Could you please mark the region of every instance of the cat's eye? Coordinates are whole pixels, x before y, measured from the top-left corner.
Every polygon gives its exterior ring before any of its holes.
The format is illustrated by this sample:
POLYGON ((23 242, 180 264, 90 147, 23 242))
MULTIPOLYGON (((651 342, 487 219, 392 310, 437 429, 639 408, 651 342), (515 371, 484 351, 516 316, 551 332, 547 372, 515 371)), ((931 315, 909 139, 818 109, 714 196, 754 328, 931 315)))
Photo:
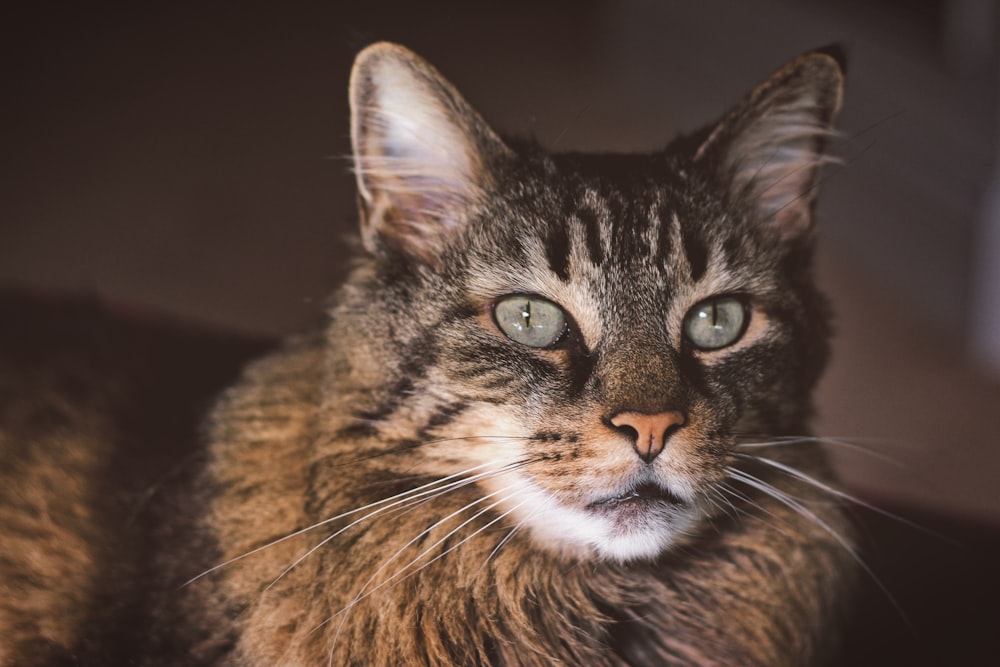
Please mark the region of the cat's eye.
POLYGON ((531 295, 512 295, 500 299, 495 303, 493 311, 495 322, 504 334, 514 341, 534 348, 544 348, 552 346, 562 338, 567 326, 565 313, 559 306, 547 300, 531 295))
POLYGON ((744 302, 733 296, 712 297, 695 305, 687 314, 684 321, 684 333, 694 346, 702 350, 715 350, 734 344, 744 333, 749 319, 744 302))

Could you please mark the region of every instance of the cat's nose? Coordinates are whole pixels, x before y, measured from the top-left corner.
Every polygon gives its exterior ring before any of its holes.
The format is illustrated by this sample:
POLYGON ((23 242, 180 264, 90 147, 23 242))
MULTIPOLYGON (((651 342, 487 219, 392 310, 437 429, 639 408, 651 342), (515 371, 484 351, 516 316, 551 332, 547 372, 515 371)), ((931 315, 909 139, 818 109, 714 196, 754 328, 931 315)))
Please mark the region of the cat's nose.
POLYGON ((686 422, 686 415, 678 411, 666 411, 655 414, 647 414, 638 412, 624 411, 616 414, 610 418, 610 423, 619 429, 634 432, 635 436, 633 447, 639 457, 647 463, 651 463, 663 450, 669 436, 686 422))

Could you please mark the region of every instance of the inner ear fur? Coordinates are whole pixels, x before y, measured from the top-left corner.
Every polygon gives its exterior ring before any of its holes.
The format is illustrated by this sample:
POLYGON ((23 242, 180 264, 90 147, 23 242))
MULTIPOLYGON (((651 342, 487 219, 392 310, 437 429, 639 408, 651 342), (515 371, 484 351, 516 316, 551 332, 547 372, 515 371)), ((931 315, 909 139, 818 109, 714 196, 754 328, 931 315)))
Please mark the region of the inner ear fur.
POLYGON ((356 57, 350 80, 351 134, 362 221, 362 238, 367 249, 373 253, 388 248, 429 265, 435 265, 450 236, 458 232, 494 185, 493 170, 498 160, 507 158, 511 152, 449 82, 419 56, 400 46, 382 42, 367 47, 356 57))
POLYGON ((833 160, 823 153, 833 133, 833 125, 842 103, 845 71, 843 57, 836 48, 807 53, 780 69, 755 89, 725 116, 695 153, 695 160, 718 170, 734 197, 751 203, 756 209, 760 223, 775 226, 784 238, 798 237, 811 229, 820 167, 833 160))

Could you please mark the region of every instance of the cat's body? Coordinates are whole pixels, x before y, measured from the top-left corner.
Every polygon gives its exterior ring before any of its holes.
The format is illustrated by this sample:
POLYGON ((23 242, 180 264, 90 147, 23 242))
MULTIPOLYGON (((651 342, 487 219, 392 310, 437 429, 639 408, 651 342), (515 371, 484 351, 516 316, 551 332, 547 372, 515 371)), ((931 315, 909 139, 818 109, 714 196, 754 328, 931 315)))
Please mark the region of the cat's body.
MULTIPOLYGON (((808 439, 809 395, 827 357, 827 312, 811 280, 811 221, 817 165, 841 95, 841 66, 829 54, 807 54, 776 74, 716 126, 650 156, 549 156, 532 144, 503 143, 432 68, 397 46, 379 44, 362 52, 352 77, 352 127, 367 255, 338 295, 326 333, 292 340, 278 352, 252 365, 211 414, 204 469, 159 510, 155 563, 164 581, 150 584, 148 623, 136 644, 141 664, 174 663, 181 654, 192 664, 794 665, 819 663, 831 655, 837 606, 851 577, 850 533, 834 495, 824 454, 808 439)), ((0 652, 0 664, 16 664, 17 653, 0 652)), ((0 635, 13 615, 0 606, 0 635)), ((72 652, 73 637, 50 640, 72 652)))

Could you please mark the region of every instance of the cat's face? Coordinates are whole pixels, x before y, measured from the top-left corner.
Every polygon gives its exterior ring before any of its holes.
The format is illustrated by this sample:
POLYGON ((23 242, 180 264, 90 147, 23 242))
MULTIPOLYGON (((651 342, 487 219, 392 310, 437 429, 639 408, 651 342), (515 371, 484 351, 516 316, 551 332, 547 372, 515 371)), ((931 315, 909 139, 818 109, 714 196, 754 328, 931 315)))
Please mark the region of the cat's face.
POLYGON ((725 499, 719 492, 736 438, 801 431, 809 409, 809 393, 826 356, 825 311, 809 279, 808 264, 812 195, 823 137, 839 104, 841 73, 833 57, 808 55, 774 76, 706 136, 649 156, 547 156, 532 145, 513 149, 502 143, 430 67, 398 47, 378 44, 360 55, 352 82, 353 133, 367 244, 375 266, 354 289, 371 308, 355 315, 358 328, 379 333, 358 349, 371 350, 397 391, 377 417, 382 436, 417 445, 425 471, 481 477, 482 506, 509 513, 548 548, 621 560, 656 556, 698 529, 725 499))

